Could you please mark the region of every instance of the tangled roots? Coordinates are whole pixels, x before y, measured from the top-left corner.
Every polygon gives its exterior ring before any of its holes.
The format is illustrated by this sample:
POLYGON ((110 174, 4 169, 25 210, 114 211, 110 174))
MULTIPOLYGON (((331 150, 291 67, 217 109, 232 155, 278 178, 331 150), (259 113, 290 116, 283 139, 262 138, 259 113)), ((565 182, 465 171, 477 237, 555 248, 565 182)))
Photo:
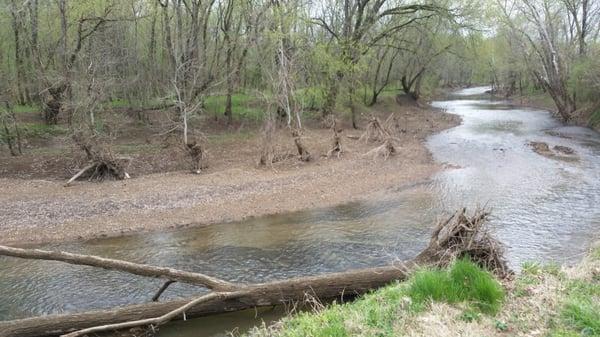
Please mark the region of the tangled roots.
POLYGON ((392 137, 386 128, 385 128, 377 117, 371 117, 368 124, 366 129, 359 139, 360 141, 371 142, 383 142, 387 139, 392 137))
POLYGON ((485 268, 502 278, 510 277, 513 273, 510 269, 504 257, 504 251, 502 246, 498 240, 494 238, 486 226, 489 213, 485 210, 478 208, 470 217, 466 213, 466 208, 463 208, 444 221, 441 221, 434 230, 428 247, 417 257, 417 261, 424 263, 430 263, 442 267, 444 267, 452 263, 455 259, 467 256, 471 258, 472 261, 485 268))
POLYGON ((200 142, 192 141, 185 144, 185 149, 188 154, 190 159, 191 167, 192 172, 198 174, 204 169, 208 168, 208 158, 207 153, 205 149, 200 142))
POLYGON ((77 133, 73 135, 73 140, 76 146, 86 154, 88 165, 83 168, 74 175, 67 183, 67 185, 80 178, 86 178, 90 181, 102 181, 106 179, 112 179, 121 180, 130 178, 125 169, 131 160, 128 158, 121 158, 115 157, 108 146, 103 146, 93 137, 86 137, 81 133, 77 133))
POLYGON ((390 137, 385 140, 383 144, 371 150, 363 155, 367 157, 371 157, 374 161, 378 158, 382 158, 386 160, 392 155, 396 154, 397 150, 394 144, 394 139, 390 137))

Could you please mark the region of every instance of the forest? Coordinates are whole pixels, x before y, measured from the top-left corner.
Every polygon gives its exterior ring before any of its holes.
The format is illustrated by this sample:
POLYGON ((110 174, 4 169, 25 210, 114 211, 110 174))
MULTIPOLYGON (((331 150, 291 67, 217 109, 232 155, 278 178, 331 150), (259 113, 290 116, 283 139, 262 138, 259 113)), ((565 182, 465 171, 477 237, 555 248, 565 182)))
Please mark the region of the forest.
POLYGON ((70 1, 4 0, 1 9, 0 86, 2 131, 0 141, 13 157, 35 148, 43 139, 61 135, 101 161, 113 162, 116 155, 106 156, 108 144, 132 132, 181 144, 195 172, 208 165, 206 135, 217 130, 235 131, 260 128, 264 134, 259 163, 272 163, 279 156, 274 153, 278 141, 270 134, 285 127, 298 139, 306 122, 316 121, 330 128, 336 118, 354 128, 364 128, 369 119, 363 108, 375 105, 383 96, 403 95, 415 101, 426 101, 450 88, 480 84, 493 86, 494 92, 503 97, 540 97, 565 121, 594 126, 600 119, 598 112, 600 5, 595 0, 459 1, 276 1, 192 0, 70 1), (92 144, 101 143, 102 150, 86 151, 92 144))

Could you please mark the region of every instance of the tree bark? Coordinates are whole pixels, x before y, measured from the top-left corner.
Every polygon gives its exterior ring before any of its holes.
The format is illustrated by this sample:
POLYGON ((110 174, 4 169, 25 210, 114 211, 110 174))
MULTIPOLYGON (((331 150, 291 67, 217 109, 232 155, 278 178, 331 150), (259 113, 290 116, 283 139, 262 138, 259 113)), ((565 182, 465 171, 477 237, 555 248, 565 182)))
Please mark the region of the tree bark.
MULTIPOLYGON (((185 311, 185 316, 189 318, 242 310, 257 307, 279 305, 294 301, 303 301, 307 295, 323 300, 338 298, 347 300, 376 288, 386 285, 396 280, 403 280, 408 276, 407 266, 415 267, 411 265, 389 266, 291 279, 247 286, 243 286, 236 292, 234 297, 223 297, 215 296, 212 300, 203 302, 185 311)), ((164 315, 189 303, 191 299, 164 302, 156 302, 82 313, 51 315, 11 321, 0 322, 0 332, 3 337, 27 337, 54 336, 101 325, 119 323, 158 317, 164 315)), ((182 315, 174 319, 183 319, 182 315)))
POLYGON ((5 246, 0 246, 0 255, 20 258, 58 261, 78 265, 83 265, 97 267, 109 270, 117 270, 141 276, 169 279, 185 283, 199 285, 210 289, 223 291, 238 288, 231 283, 202 274, 183 271, 165 267, 158 267, 101 257, 56 251, 50 251, 35 249, 24 249, 5 246))

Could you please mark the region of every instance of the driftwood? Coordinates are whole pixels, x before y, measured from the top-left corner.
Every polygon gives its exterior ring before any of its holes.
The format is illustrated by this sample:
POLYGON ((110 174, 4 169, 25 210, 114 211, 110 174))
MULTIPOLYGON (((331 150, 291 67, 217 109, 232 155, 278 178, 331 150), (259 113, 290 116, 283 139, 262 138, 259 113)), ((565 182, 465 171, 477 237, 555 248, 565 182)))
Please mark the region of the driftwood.
POLYGON ((118 180, 129 179, 129 174, 124 170, 131 159, 127 158, 115 157, 108 147, 100 145, 95 138, 83 135, 83 133, 77 133, 73 135, 73 140, 77 147, 81 149, 86 155, 88 161, 87 165, 76 173, 73 177, 69 179, 65 186, 69 186, 75 180, 84 176, 90 180, 102 181, 106 179, 114 179, 118 180))
POLYGON ((433 264, 441 267, 446 266, 457 258, 468 256, 475 262, 503 278, 510 277, 513 273, 508 266, 507 262, 504 257, 504 252, 501 244, 492 235, 485 225, 489 217, 489 213, 483 209, 477 209, 470 217, 466 212, 466 208, 464 208, 447 219, 439 223, 433 231, 428 247, 418 255, 417 259, 422 263, 433 264))
MULTIPOLYGON (((401 280, 407 278, 409 266, 400 265, 328 274, 318 276, 297 278, 261 284, 242 286, 239 291, 227 292, 226 297, 215 297, 191 307, 185 311, 185 316, 189 318, 234 311, 257 307, 279 305, 295 301, 303 301, 307 294, 323 300, 327 299, 340 298, 347 300, 376 288, 386 285, 395 280, 401 280)), ((192 300, 178 300, 165 302, 155 302, 112 309, 73 314, 51 315, 12 321, 0 322, 0 336, 9 337, 55 336, 93 327, 159 317, 187 305, 192 300)), ((182 314, 172 319, 184 319, 182 314)), ((214 294, 225 294, 222 292, 214 294)))
MULTIPOLYGON (((308 296, 322 300, 338 298, 349 299, 394 281, 405 279, 416 266, 426 264, 445 266, 458 257, 469 255, 476 262, 489 268, 500 276, 512 274, 503 258, 501 246, 484 227, 488 213, 479 209, 470 217, 464 209, 438 224, 434 231, 428 247, 413 260, 384 267, 357 270, 257 284, 234 284, 205 275, 161 267, 142 265, 129 262, 84 255, 0 246, 0 255, 31 259, 52 260, 123 271, 139 275, 164 278, 172 281, 185 282, 209 288, 214 292, 193 299, 150 303, 82 313, 44 316, 4 322, 0 322, 0 336, 13 337, 53 336, 64 335, 75 337, 90 333, 142 326, 154 328, 171 320, 235 311, 257 307, 279 305, 303 300, 308 296)), ((157 299, 171 282, 166 282, 153 299, 157 299)))
POLYGON ((236 287, 228 282, 202 274, 190 272, 164 267, 158 267, 124 261, 93 256, 56 251, 50 251, 35 249, 24 249, 5 246, 0 246, 0 255, 28 259, 32 259, 58 261, 78 265, 92 266, 109 270, 117 270, 141 276, 161 278, 197 285, 216 290, 231 290, 236 287))

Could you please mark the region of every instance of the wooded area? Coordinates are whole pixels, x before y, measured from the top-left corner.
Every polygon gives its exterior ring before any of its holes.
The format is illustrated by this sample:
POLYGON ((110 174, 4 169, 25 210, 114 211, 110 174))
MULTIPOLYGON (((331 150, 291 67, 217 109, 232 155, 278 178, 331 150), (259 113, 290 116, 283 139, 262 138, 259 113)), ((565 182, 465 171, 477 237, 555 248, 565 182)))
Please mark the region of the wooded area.
POLYGON ((280 159, 272 132, 288 127, 302 161, 310 161, 310 151, 301 142, 306 120, 318 120, 330 128, 337 119, 356 128, 369 121, 359 107, 375 105, 383 93, 404 94, 414 100, 439 93, 439 89, 476 84, 492 84, 495 92, 503 96, 528 95, 543 92, 549 94, 562 120, 594 125, 599 120, 597 92, 600 86, 599 42, 600 26, 600 5, 595 0, 487 0, 406 1, 402 0, 330 0, 318 2, 298 0, 130 0, 126 1, 100 0, 71 1, 3 0, 0 9, 0 97, 2 101, 0 141, 14 157, 22 154, 25 148, 33 148, 38 133, 58 133, 69 138, 86 155, 73 173, 90 179, 125 178, 131 158, 114 153, 110 141, 126 132, 123 126, 127 121, 138 123, 137 129, 149 129, 157 137, 179 139, 176 146, 187 154, 190 169, 198 173, 209 165, 204 134, 216 125, 211 120, 238 129, 252 121, 261 127, 264 139, 259 164, 268 165, 280 159), (157 118, 150 118, 156 110, 166 112, 157 118))

